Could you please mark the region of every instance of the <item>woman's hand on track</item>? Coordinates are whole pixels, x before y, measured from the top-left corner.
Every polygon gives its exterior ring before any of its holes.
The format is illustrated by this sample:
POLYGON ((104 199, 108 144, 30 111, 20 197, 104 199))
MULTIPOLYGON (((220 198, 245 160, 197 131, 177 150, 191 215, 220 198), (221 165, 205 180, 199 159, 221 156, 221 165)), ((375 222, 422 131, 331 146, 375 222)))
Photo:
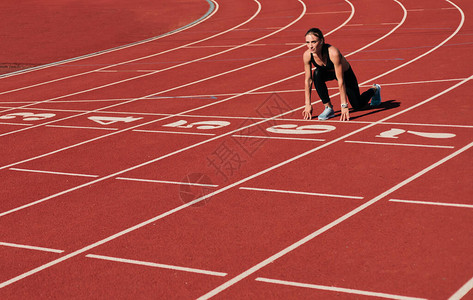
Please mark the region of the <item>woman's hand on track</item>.
POLYGON ((349 121, 350 117, 349 116, 349 108, 341 108, 341 114, 340 121, 349 121))
POLYGON ((306 120, 310 120, 312 117, 312 105, 306 105, 304 111, 302 112, 303 116, 303 119, 306 120))

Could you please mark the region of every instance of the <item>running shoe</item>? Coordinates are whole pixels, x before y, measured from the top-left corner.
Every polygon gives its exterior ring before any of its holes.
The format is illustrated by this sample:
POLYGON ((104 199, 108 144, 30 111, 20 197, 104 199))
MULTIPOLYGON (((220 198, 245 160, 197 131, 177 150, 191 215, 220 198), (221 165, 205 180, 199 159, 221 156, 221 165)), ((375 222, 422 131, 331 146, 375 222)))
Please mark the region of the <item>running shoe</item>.
POLYGON ((370 106, 375 107, 375 106, 379 106, 381 103, 381 96, 380 94, 381 90, 381 86, 379 84, 375 84, 373 85, 376 89, 374 96, 371 99, 370 106))
POLYGON ((326 120, 330 118, 334 117, 334 112, 333 108, 329 107, 326 107, 324 110, 318 117, 319 120, 326 120))

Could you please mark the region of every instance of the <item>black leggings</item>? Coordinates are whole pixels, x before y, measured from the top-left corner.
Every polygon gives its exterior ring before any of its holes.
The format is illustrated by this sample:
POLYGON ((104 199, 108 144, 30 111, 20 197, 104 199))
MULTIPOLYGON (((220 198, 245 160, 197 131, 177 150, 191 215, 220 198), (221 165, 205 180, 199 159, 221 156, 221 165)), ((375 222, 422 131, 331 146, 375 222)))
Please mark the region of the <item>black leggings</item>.
MULTIPOLYGON (((360 95, 360 93, 357 79, 351 67, 346 71, 344 73, 344 78, 346 89, 347 96, 349 101, 351 105, 354 109, 360 109, 367 105, 367 104, 374 95, 375 91, 371 88, 366 91, 360 95)), ((330 100, 326 83, 327 81, 336 80, 335 72, 320 68, 315 68, 313 75, 313 81, 317 92, 320 98, 324 104, 328 103, 330 100)))

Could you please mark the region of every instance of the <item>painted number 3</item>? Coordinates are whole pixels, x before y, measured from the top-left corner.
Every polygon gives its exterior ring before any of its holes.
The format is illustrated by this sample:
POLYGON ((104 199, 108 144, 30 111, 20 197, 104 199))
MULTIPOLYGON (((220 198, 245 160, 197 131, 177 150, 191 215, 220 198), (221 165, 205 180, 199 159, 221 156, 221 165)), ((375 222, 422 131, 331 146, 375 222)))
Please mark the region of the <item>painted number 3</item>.
POLYGON ((25 121, 37 121, 46 119, 51 118, 55 116, 55 114, 51 113, 36 113, 24 112, 20 112, 18 113, 13 113, 1 116, 0 117, 1 121, 2 120, 14 119, 18 117, 23 118, 22 120, 25 121))

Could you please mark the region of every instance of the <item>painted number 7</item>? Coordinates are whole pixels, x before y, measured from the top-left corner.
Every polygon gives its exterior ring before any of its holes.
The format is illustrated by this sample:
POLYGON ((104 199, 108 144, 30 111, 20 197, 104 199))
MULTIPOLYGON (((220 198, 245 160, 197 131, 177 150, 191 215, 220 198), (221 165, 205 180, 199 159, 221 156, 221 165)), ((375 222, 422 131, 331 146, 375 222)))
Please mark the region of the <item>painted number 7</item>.
POLYGON ((452 138, 456 136, 455 134, 449 133, 441 133, 423 132, 411 131, 409 130, 407 131, 403 129, 392 128, 392 129, 383 132, 376 136, 376 137, 387 138, 391 138, 395 139, 399 137, 398 136, 402 134, 407 133, 427 138, 434 138, 438 139, 447 138, 452 138))

